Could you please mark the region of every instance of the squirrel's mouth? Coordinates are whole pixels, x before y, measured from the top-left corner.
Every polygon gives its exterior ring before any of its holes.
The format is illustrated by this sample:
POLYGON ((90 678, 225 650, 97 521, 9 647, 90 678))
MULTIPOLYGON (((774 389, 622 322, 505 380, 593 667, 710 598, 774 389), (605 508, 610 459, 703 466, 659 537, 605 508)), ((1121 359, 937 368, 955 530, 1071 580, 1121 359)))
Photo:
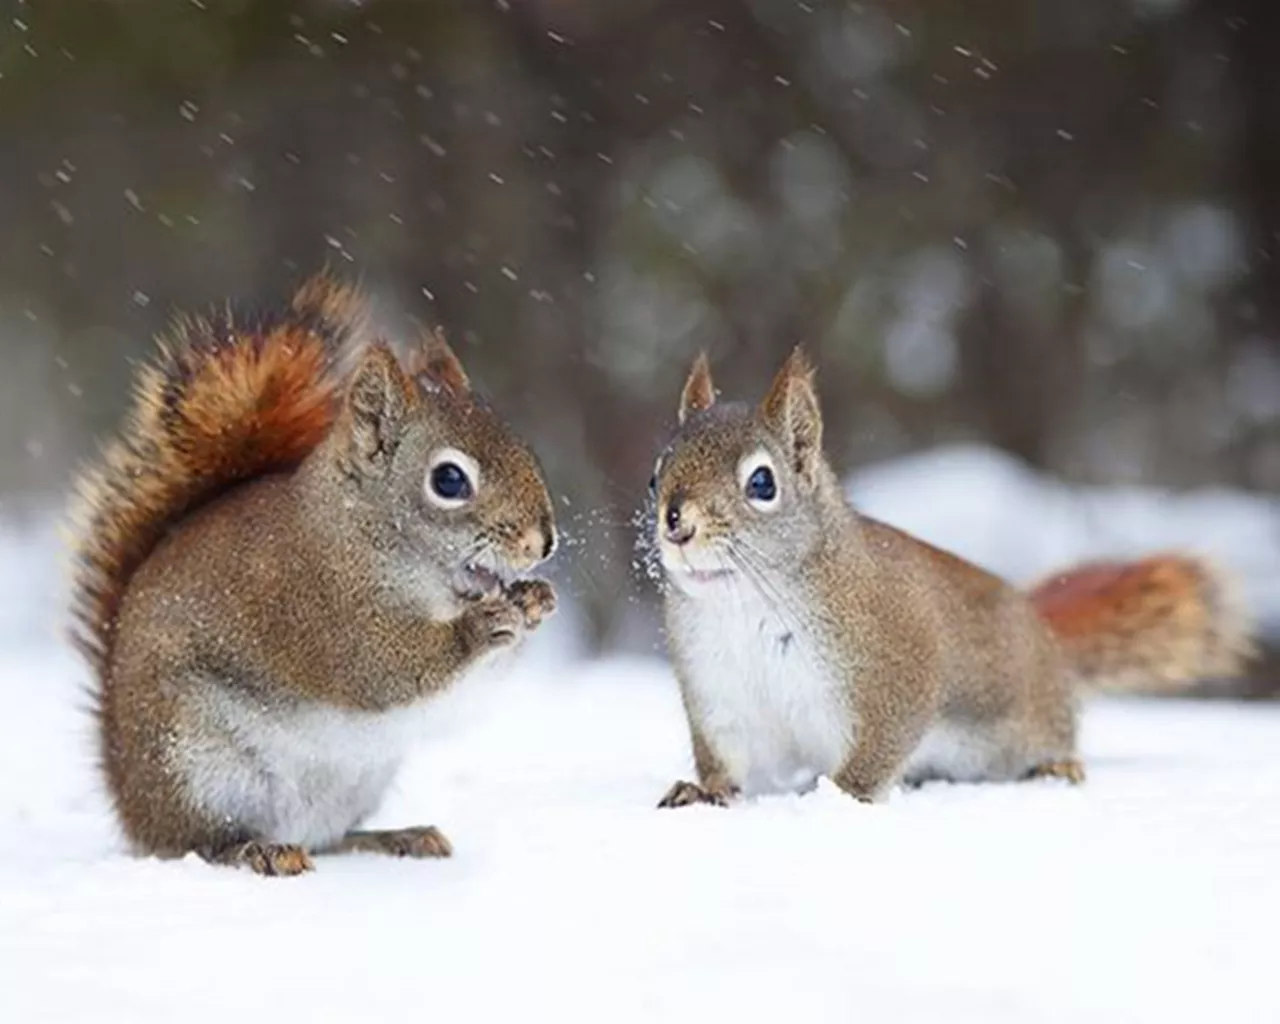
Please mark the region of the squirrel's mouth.
POLYGON ((699 585, 708 584, 725 581, 736 576, 736 572, 731 568, 722 567, 712 568, 696 568, 686 563, 667 564, 668 573, 682 580, 699 585))
POLYGON ((699 583, 708 583, 726 579, 735 575, 734 570, 725 568, 705 569, 683 568, 683 572, 687 578, 699 583))
POLYGON ((453 590, 461 597, 469 599, 477 599, 494 596, 513 580, 514 575, 494 565, 484 565, 469 560, 461 566, 454 573, 453 590))
POLYGON ((715 558, 719 564, 708 566, 705 558, 695 558, 703 565, 697 565, 682 548, 674 552, 667 550, 662 551, 662 562, 668 576, 673 578, 677 583, 687 583, 699 586, 727 581, 737 576, 737 571, 733 566, 725 564, 725 558, 715 558))

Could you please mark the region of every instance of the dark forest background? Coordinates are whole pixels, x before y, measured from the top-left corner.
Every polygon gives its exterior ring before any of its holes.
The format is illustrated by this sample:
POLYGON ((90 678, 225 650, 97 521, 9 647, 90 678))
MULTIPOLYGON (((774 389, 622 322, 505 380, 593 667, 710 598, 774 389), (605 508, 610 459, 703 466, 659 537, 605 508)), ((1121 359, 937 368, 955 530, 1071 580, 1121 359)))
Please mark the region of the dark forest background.
POLYGON ((951 440, 982 440, 1069 481, 1280 491, 1280 6, 1272 0, 1020 0, 868 2, 687 0, 8 0, 0 10, 0 497, 12 514, 62 490, 70 470, 120 414, 131 366, 172 313, 234 296, 250 304, 277 302, 301 277, 324 264, 365 281, 389 322, 443 324, 484 389, 542 453, 574 537, 565 562, 595 646, 623 644, 636 605, 631 518, 690 358, 708 346, 724 390, 754 395, 797 340, 818 355, 831 454, 843 470, 951 440))

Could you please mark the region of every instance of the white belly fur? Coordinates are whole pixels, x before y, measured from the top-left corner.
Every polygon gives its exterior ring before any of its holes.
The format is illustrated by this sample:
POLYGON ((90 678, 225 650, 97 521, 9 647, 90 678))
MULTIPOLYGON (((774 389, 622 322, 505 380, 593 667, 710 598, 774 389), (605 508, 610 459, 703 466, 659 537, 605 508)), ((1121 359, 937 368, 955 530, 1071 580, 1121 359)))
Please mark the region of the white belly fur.
POLYGON ((819 657, 812 640, 798 632, 745 581, 714 583, 717 592, 679 597, 680 648, 698 721, 715 753, 721 758, 732 781, 748 796, 764 793, 802 792, 812 787, 820 775, 832 775, 845 759, 853 744, 853 718, 845 688, 819 657))
POLYGON ((210 685, 189 695, 190 735, 176 747, 182 752, 179 768, 186 780, 193 804, 212 814, 235 822, 255 837, 317 849, 335 841, 376 810, 422 724, 423 705, 382 713, 341 710, 320 705, 287 711, 262 705, 259 701, 210 685))

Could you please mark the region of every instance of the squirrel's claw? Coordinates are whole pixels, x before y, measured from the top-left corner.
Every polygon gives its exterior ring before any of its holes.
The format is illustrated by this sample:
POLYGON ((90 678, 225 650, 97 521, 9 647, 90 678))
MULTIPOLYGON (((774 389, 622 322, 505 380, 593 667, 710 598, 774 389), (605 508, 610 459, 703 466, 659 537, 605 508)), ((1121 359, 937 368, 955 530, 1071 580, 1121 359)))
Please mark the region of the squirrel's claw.
POLYGON ((205 859, 215 863, 233 866, 245 866, 262 876, 292 877, 314 870, 314 865, 307 851, 299 845, 250 840, 227 847, 205 855, 205 859))
POLYGON ((1062 779, 1073 785, 1079 785, 1085 783, 1086 775, 1083 763, 1077 758, 1066 758, 1057 760, 1047 761, 1033 766, 1026 774, 1026 779, 1051 778, 1062 779))
POLYGON ((707 789, 693 782, 680 780, 674 783, 657 805, 659 809, 677 808, 700 803, 727 808, 732 791, 718 788, 707 789))
POLYGON ((435 826, 422 826, 391 830, 351 831, 339 842, 334 851, 340 853, 366 852, 398 857, 421 858, 446 858, 452 856, 452 845, 445 835, 435 826))

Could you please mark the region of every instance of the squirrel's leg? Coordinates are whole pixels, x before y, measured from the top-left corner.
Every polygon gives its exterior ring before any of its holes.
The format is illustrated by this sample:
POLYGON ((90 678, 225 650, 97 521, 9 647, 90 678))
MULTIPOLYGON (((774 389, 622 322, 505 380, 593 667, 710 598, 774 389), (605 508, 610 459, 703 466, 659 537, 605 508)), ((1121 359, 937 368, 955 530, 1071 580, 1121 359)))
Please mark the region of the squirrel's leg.
POLYGON ((337 853, 368 852, 400 857, 425 858, 444 858, 452 855, 452 845, 445 835, 434 825, 391 830, 358 830, 349 832, 326 852, 337 853))
POLYGON ((740 789, 731 780, 722 760, 716 753, 700 727, 690 716, 689 723, 696 774, 698 779, 697 783, 681 780, 673 784, 658 804, 658 808, 674 808, 699 803, 711 804, 717 806, 728 806, 729 801, 739 795, 740 789))
POLYGON ((890 787, 898 781, 909 756, 919 740, 919 733, 924 730, 909 729, 887 719, 882 724, 873 719, 866 719, 860 724, 852 753, 831 779, 840 789, 862 802, 874 802, 882 798, 890 787))
POLYGON ((99 719, 107 786, 130 845, 137 853, 175 859, 194 851, 211 863, 246 866, 261 874, 292 875, 310 869, 310 860, 302 849, 255 839, 255 827, 210 796, 230 792, 251 803, 255 799, 253 766, 224 727, 206 712, 216 701, 217 687, 204 671, 183 662, 166 661, 164 644, 134 650, 134 658, 118 663, 101 695, 99 719))
POLYGON ((1084 768, 1076 756, 1073 735, 1060 729, 1046 730, 1025 719, 1005 716, 993 722, 941 719, 929 734, 942 740, 931 745, 928 736, 921 746, 923 756, 912 755, 904 774, 904 785, 913 787, 934 780, 965 783, 1004 782, 1055 776, 1078 784, 1084 780, 1084 768))
POLYGON ((1063 779, 1073 784, 1082 784, 1085 780, 1084 766, 1075 751, 1074 735, 1061 728, 1046 729, 1041 722, 1005 721, 1000 727, 990 729, 986 735, 987 745, 992 752, 985 768, 977 774, 975 780, 1001 781, 1015 781, 1049 778, 1063 779))
POLYGON ((1024 734, 1033 750, 1030 767, 1021 774, 1022 779, 1049 778, 1064 779, 1076 786, 1085 782, 1085 769, 1077 753, 1077 709, 1074 679, 1063 670, 1042 675, 1043 683, 1033 691, 1024 734))
POLYGON ((1025 779, 1052 778, 1064 779, 1074 785, 1082 784, 1086 778, 1085 767, 1080 759, 1072 757, 1042 762, 1032 766, 1025 774, 1025 779))
POLYGON ((299 845, 250 840, 217 848, 198 850, 200 856, 210 863, 234 866, 246 866, 262 876, 295 876, 314 870, 314 865, 307 851, 299 845))
POLYGON ((1050 666, 1041 668, 1033 677, 1037 682, 1026 691, 1025 704, 1008 717, 989 726, 986 731, 987 742, 992 752, 991 761, 983 777, 995 780, 1015 781, 1042 778, 1059 778, 1078 785, 1085 781, 1085 771, 1077 752, 1077 714, 1073 679, 1050 666))

